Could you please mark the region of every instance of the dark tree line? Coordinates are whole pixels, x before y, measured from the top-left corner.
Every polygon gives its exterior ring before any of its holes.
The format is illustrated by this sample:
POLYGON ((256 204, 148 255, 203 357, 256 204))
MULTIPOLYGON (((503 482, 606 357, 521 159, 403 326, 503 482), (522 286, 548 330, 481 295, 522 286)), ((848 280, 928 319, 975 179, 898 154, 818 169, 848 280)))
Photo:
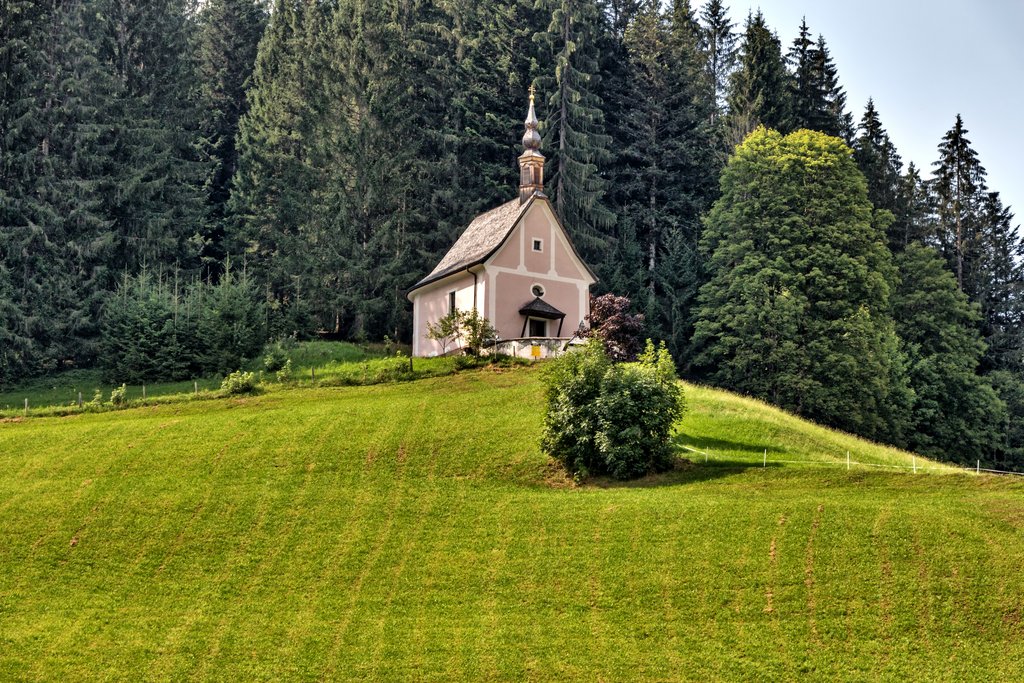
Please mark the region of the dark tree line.
MULTIPOLYGON (((596 291, 627 295, 685 370, 880 439, 943 455, 953 442, 969 442, 991 460, 1023 462, 1022 246, 1013 215, 991 188, 960 117, 939 145, 933 170, 904 164, 871 101, 855 126, 828 44, 803 21, 787 47, 759 12, 737 23, 720 0, 707 1, 698 15, 687 0, 380 0, 167 0, 0 0, 0 383, 72 365, 93 365, 128 352, 141 311, 166 319, 172 281, 216 287, 230 263, 246 276, 245 295, 260 312, 257 337, 327 333, 346 339, 407 338, 412 317, 403 292, 431 267, 474 215, 513 197, 526 90, 537 86, 550 196, 581 251, 602 279, 596 291), (844 255, 879 287, 823 289, 842 299, 793 337, 804 362, 815 352, 813 340, 848 324, 872 340, 856 364, 831 379, 797 368, 775 380, 743 373, 718 376, 767 341, 749 328, 717 350, 707 324, 716 283, 726 283, 737 262, 715 255, 723 220, 752 231, 756 215, 738 219, 722 194, 751 171, 722 173, 732 152, 760 126, 787 134, 807 128, 842 140, 858 174, 829 179, 845 192, 828 210, 856 214, 844 255), (827 392, 833 379, 853 380, 857 372, 869 372, 857 385, 866 391, 885 374, 870 398, 827 392)), ((176 374, 201 371, 209 351, 196 352, 188 362, 167 362, 176 374)), ((821 233, 829 215, 798 228, 790 241, 821 233)), ((824 251, 800 256, 809 267, 836 262, 824 251)), ((812 158, 820 143, 789 141, 812 158)), ((800 275, 779 270, 771 288, 800 275)))

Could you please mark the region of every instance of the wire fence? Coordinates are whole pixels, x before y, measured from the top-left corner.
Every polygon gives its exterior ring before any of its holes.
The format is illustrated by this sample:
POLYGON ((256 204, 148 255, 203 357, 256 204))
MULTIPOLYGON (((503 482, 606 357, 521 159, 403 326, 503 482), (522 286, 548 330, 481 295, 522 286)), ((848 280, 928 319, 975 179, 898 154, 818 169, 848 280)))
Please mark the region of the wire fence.
MULTIPOLYGON (((980 459, 976 461, 976 467, 965 467, 953 464, 936 465, 932 464, 918 464, 916 456, 912 456, 912 463, 907 465, 860 462, 851 458, 851 453, 847 451, 845 460, 802 460, 769 458, 766 448, 760 461, 752 460, 748 462, 752 465, 760 464, 765 468, 770 464, 786 464, 825 467, 838 467, 850 470, 854 467, 874 468, 921 473, 936 472, 979 475, 983 473, 999 475, 1024 476, 1024 472, 1018 472, 981 467, 980 459)), ((685 450, 703 456, 705 464, 716 460, 735 463, 735 459, 712 454, 710 449, 702 450, 688 446, 682 445, 685 450)))

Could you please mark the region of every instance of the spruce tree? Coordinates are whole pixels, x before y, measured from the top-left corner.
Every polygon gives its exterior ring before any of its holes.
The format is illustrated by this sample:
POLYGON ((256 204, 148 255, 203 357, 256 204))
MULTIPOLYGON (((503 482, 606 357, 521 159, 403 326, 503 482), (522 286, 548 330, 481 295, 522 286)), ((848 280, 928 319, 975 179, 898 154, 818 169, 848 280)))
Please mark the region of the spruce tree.
POLYGON ((1014 216, 1008 207, 1004 207, 997 192, 990 192, 985 195, 981 217, 983 226, 977 278, 978 284, 977 300, 981 307, 982 319, 981 330, 988 348, 984 360, 984 367, 988 370, 1002 369, 1024 374, 1024 242, 1021 238, 1018 227, 1013 225, 1014 216))
POLYGON ((586 259, 601 271, 603 262, 602 254, 607 247, 615 216, 605 205, 607 182, 602 170, 612 161, 611 141, 605 130, 602 103, 597 93, 601 76, 599 72, 599 37, 604 28, 603 17, 594 0, 548 0, 551 13, 550 25, 537 38, 545 49, 550 70, 536 83, 542 95, 547 94, 547 113, 543 112, 544 148, 549 158, 549 173, 546 185, 560 217, 586 259))
POLYGON ((888 232, 890 240, 890 247, 896 253, 912 243, 933 244, 934 227, 932 193, 927 182, 921 178, 919 170, 914 163, 910 162, 905 173, 900 177, 895 202, 894 221, 888 232))
POLYGON ((953 128, 945 135, 939 147, 940 156, 932 185, 935 216, 932 222, 934 239, 956 276, 958 287, 973 301, 979 304, 982 312, 981 329, 990 350, 985 359, 985 369, 1011 368, 1020 371, 1022 342, 1021 320, 1024 314, 1021 292, 1024 287, 1024 275, 1020 261, 1024 248, 1009 209, 1003 206, 997 193, 989 192, 986 186, 986 173, 969 141, 962 119, 958 116, 953 128))
POLYGON ((755 15, 748 16, 741 45, 737 69, 732 75, 728 97, 730 143, 738 144, 759 125, 782 131, 792 130, 791 77, 786 68, 779 39, 767 26, 763 15, 760 11, 755 15))
POLYGON ((798 34, 790 48, 787 58, 793 77, 791 82, 792 92, 793 120, 792 124, 794 128, 818 129, 814 126, 817 111, 823 107, 822 96, 818 89, 818 76, 816 72, 815 44, 811 36, 805 17, 801 23, 798 34))
POLYGON ((224 224, 232 180, 238 165, 236 142, 239 121, 248 108, 245 92, 250 82, 258 48, 267 20, 266 11, 261 0, 209 0, 200 12, 197 51, 199 83, 199 105, 203 113, 201 130, 205 156, 211 161, 206 184, 207 224, 204 231, 201 257, 206 271, 225 259, 224 224))
POLYGON ((626 33, 625 44, 632 90, 616 136, 621 150, 614 177, 613 194, 620 213, 620 233, 630 240, 635 240, 643 256, 632 266, 641 272, 642 291, 622 290, 640 305, 653 332, 667 339, 672 352, 680 356, 688 333, 684 319, 690 308, 684 292, 694 292, 698 270, 691 266, 679 272, 681 253, 695 253, 700 231, 699 217, 717 190, 714 183, 721 161, 716 153, 717 143, 710 120, 711 101, 699 50, 699 28, 687 0, 676 1, 665 13, 655 1, 647 2, 626 33), (673 263, 662 262, 671 241, 673 263))
POLYGON ((711 0, 704 5, 701 14, 701 49, 704 56, 707 79, 711 89, 711 95, 714 105, 710 122, 715 123, 720 115, 725 109, 725 100, 730 78, 737 62, 737 37, 733 30, 735 26, 728 16, 728 8, 719 0, 711 0))
POLYGON ((957 287, 955 280, 942 259, 929 247, 913 244, 896 257, 901 279, 893 294, 893 312, 902 346, 908 360, 908 377, 915 396, 910 427, 907 433, 909 447, 920 453, 965 464, 972 463, 978 458, 990 463, 999 460, 1006 444, 1002 427, 1006 422, 1005 408, 990 384, 976 373, 985 347, 978 330, 980 311, 957 287))
POLYGON ((171 0, 155 3, 144 0, 98 0, 98 15, 103 21, 100 58, 108 65, 119 90, 109 113, 116 119, 115 136, 111 139, 108 158, 117 179, 99 190, 104 199, 104 214, 113 221, 115 237, 113 261, 133 273, 144 267, 173 269, 174 264, 196 265, 199 251, 198 236, 202 233, 206 214, 204 198, 205 168, 200 157, 199 115, 197 109, 197 80, 192 48, 195 28, 189 0, 171 0))
POLYGON ((838 72, 832 60, 823 36, 819 36, 816 42, 812 39, 805 19, 801 24, 798 35, 789 51, 788 60, 793 69, 792 90, 792 101, 793 105, 791 125, 794 129, 805 128, 840 137, 849 143, 852 141, 853 128, 851 115, 845 111, 846 96, 838 81, 838 72))
POLYGON ((961 116, 957 115, 954 127, 947 132, 939 146, 940 159, 932 165, 936 167, 933 186, 935 194, 937 218, 937 232, 936 237, 942 253, 949 261, 956 276, 958 287, 974 300, 978 293, 973 266, 977 257, 981 204, 983 194, 986 189, 985 179, 986 173, 970 143, 961 116))
POLYGON ((311 222, 318 190, 324 186, 325 175, 316 163, 318 142, 317 119, 320 112, 314 77, 313 60, 317 58, 318 45, 308 45, 306 24, 321 17, 308 18, 306 4, 289 0, 277 0, 268 26, 260 43, 251 84, 247 94, 248 110, 239 121, 238 166, 229 205, 232 216, 230 244, 232 251, 245 253, 249 267, 275 309, 283 314, 275 332, 294 332, 297 326, 286 317, 302 310, 308 289, 303 287, 309 246, 303 243, 303 231, 311 222))
POLYGON ((22 63, 7 70, 0 108, 0 178, 0 258, 9 274, 14 300, 7 306, 8 334, 20 341, 22 372, 38 372, 66 362, 88 362, 94 352, 99 295, 104 283, 102 276, 109 257, 109 224, 101 208, 101 190, 107 177, 106 148, 112 126, 108 114, 112 84, 96 56, 95 16, 80 0, 46 1, 23 7, 6 28, 9 32, 7 57, 18 51, 22 63))
POLYGON ((814 60, 814 69, 817 79, 817 90, 822 103, 821 108, 815 112, 810 124, 812 128, 841 138, 849 144, 853 141, 854 129, 852 115, 846 111, 846 93, 839 83, 838 70, 833 61, 823 36, 819 35, 813 54, 814 60))

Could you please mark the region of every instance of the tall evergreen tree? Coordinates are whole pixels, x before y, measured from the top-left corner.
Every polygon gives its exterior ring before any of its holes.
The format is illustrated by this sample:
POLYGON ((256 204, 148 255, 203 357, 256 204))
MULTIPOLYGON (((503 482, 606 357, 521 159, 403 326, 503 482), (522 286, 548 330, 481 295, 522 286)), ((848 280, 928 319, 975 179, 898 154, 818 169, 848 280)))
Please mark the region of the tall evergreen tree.
POLYGON ((916 164, 910 162, 905 173, 900 177, 895 203, 894 222, 888 231, 891 249, 896 253, 912 243, 934 244, 933 236, 935 231, 932 225, 934 221, 933 199, 929 184, 922 178, 916 164))
POLYGON ((944 137, 939 147, 940 156, 932 185, 935 214, 933 222, 935 239, 956 276, 958 287, 973 301, 979 304, 982 312, 981 329, 990 350, 985 359, 986 369, 1009 368, 1021 370, 1022 331, 1024 278, 1021 261, 1024 249, 1019 233, 1012 225, 1012 214, 1001 202, 997 193, 989 192, 986 186, 986 172, 969 140, 961 117, 957 116, 954 126, 944 137))
POLYGON ((813 128, 834 136, 840 137, 849 144, 852 142, 855 130, 852 116, 846 109, 846 93, 839 83, 838 70, 832 59, 824 37, 819 35, 813 54, 815 61, 814 68, 817 78, 817 89, 823 101, 823 106, 812 120, 813 128))
POLYGON ((914 244, 896 257, 901 278, 893 296, 893 311, 901 344, 908 359, 908 377, 915 396, 907 444, 917 452, 966 464, 972 463, 979 458, 991 463, 999 460, 1006 445, 1004 433, 1006 421, 1005 407, 990 384, 976 374, 985 346, 978 331, 979 309, 960 291, 942 259, 931 248, 914 244))
POLYGON ((145 266, 152 268, 196 265, 199 248, 198 241, 205 219, 204 185, 207 174, 200 157, 199 115, 197 109, 197 80, 192 47, 196 28, 189 0, 172 0, 156 3, 140 0, 98 0, 103 29, 100 57, 109 66, 119 91, 111 111, 117 122, 108 157, 117 174, 116 181, 101 189, 105 215, 114 222, 114 262, 133 273, 145 266))
POLYGON ((981 242, 977 298, 982 314, 982 333, 988 348, 983 364, 987 370, 1001 369, 1024 373, 1024 242, 1021 238, 1018 227, 1013 225, 1013 215, 1008 207, 1004 207, 997 192, 990 192, 985 195, 982 211, 983 232, 980 237, 981 242))
MULTIPOLYGON (((245 250, 250 267, 276 310, 296 315, 305 309, 306 289, 303 284, 309 261, 299 260, 309 249, 302 241, 302 231, 310 224, 318 189, 323 187, 325 176, 316 164, 318 140, 322 139, 316 128, 320 109, 319 89, 313 81, 319 45, 308 45, 307 35, 319 35, 319 29, 307 27, 312 23, 322 25, 323 18, 309 9, 308 3, 291 0, 277 0, 268 26, 260 43, 251 84, 247 97, 249 109, 239 121, 238 166, 229 205, 232 216, 232 242, 235 250, 245 250)), ((276 332, 296 330, 297 321, 282 322, 276 332)))
POLYGON ((755 15, 748 16, 741 45, 738 68, 732 75, 728 97, 730 140, 733 144, 738 144, 759 125, 782 131, 790 131, 792 124, 791 77, 786 68, 779 39, 767 26, 763 15, 760 11, 755 15))
POLYGON ((545 57, 554 68, 537 81, 540 91, 549 93, 544 123, 545 150, 549 150, 549 178, 547 186, 559 215, 587 260, 604 271, 602 253, 607 247, 615 216, 605 205, 607 182, 602 169, 611 161, 610 138, 606 133, 602 104, 597 93, 600 79, 599 66, 599 36, 604 29, 604 17, 594 0, 548 0, 552 15, 547 30, 536 36, 547 52, 545 57))
POLYGON ((647 2, 626 33, 625 43, 632 87, 620 130, 615 133, 621 149, 613 184, 613 195, 619 208, 620 232, 629 240, 636 240, 642 260, 631 265, 642 274, 643 291, 622 290, 645 309, 647 321, 655 333, 668 339, 673 352, 680 356, 688 333, 684 320, 689 310, 684 292, 694 293, 698 269, 691 262, 678 262, 687 248, 695 255, 700 231, 699 218, 716 191, 714 181, 722 160, 716 155, 717 142, 709 119, 712 105, 699 50, 699 27, 687 0, 678 0, 664 13, 656 1, 647 2), (671 242, 673 263, 663 261, 671 242))
POLYGON ((958 287, 974 300, 978 294, 973 266, 977 257, 981 202, 986 186, 985 179, 986 173, 969 141, 961 116, 957 115, 954 127, 945 134, 939 146, 940 159, 935 163, 935 177, 933 186, 936 198, 937 230, 936 238, 941 251, 950 262, 956 276, 958 287))
POLYGON ((798 34, 791 46, 787 58, 793 77, 791 82, 792 88, 793 128, 802 128, 817 129, 814 124, 818 111, 823 108, 822 94, 818 88, 818 76, 816 69, 815 44, 805 17, 801 23, 798 34))
POLYGON ((714 105, 711 122, 715 123, 725 107, 725 98, 731 75, 737 62, 737 37, 734 31, 735 25, 728 17, 728 8, 719 0, 711 0, 704 5, 701 14, 701 49, 704 55, 706 72, 714 105))
POLYGON ((869 198, 876 210, 888 210, 895 218, 888 230, 888 241, 891 249, 896 251, 906 246, 909 227, 904 219, 908 211, 902 204, 910 198, 904 191, 905 185, 912 193, 916 188, 912 185, 906 185, 902 173, 902 161, 881 122, 873 101, 869 99, 859 127, 860 133, 853 142, 854 158, 867 182, 869 198))
POLYGON ((21 48, 26 71, 15 67, 8 71, 0 108, 0 174, 3 178, 0 202, 0 255, 16 298, 7 308, 7 318, 22 329, 8 332, 24 350, 22 371, 32 372, 54 367, 58 362, 88 360, 94 351, 97 315, 104 270, 109 264, 109 224, 102 210, 100 189, 105 187, 111 165, 104 159, 112 126, 108 111, 114 97, 111 80, 96 55, 95 15, 79 0, 45 0, 21 11, 17 17, 26 21, 19 39, 12 34, 10 48, 21 48))
POLYGON ((226 208, 232 180, 238 165, 236 142, 239 121, 248 108, 245 92, 251 78, 259 42, 263 34, 267 18, 262 0, 208 0, 199 16, 199 33, 197 45, 200 107, 202 111, 201 133, 206 155, 211 161, 206 188, 207 224, 203 234, 202 257, 206 271, 224 261, 226 255, 224 246, 226 208))
POLYGON ((793 107, 791 124, 794 129, 805 128, 844 138, 848 143, 852 141, 853 128, 851 115, 845 111, 846 96, 838 81, 838 72, 833 62, 823 37, 819 35, 817 41, 811 40, 808 24, 803 20, 788 56, 788 60, 793 69, 793 107))

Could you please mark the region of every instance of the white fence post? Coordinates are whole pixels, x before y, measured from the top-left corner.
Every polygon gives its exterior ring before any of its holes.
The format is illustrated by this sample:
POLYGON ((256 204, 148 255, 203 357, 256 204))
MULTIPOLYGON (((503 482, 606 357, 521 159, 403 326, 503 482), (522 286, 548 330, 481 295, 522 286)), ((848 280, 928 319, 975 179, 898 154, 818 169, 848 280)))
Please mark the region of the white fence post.
POLYGON ((977 460, 976 470, 976 474, 980 474, 980 460, 981 459, 977 460))
POLYGON ((847 465, 847 469, 849 472, 850 468, 850 453, 848 450, 846 454, 847 465))
POLYGON ((913 470, 913 471, 916 475, 916 456, 912 456, 913 470))
POLYGON ((767 449, 765 449, 764 452, 763 468, 766 468, 767 456, 767 449))

